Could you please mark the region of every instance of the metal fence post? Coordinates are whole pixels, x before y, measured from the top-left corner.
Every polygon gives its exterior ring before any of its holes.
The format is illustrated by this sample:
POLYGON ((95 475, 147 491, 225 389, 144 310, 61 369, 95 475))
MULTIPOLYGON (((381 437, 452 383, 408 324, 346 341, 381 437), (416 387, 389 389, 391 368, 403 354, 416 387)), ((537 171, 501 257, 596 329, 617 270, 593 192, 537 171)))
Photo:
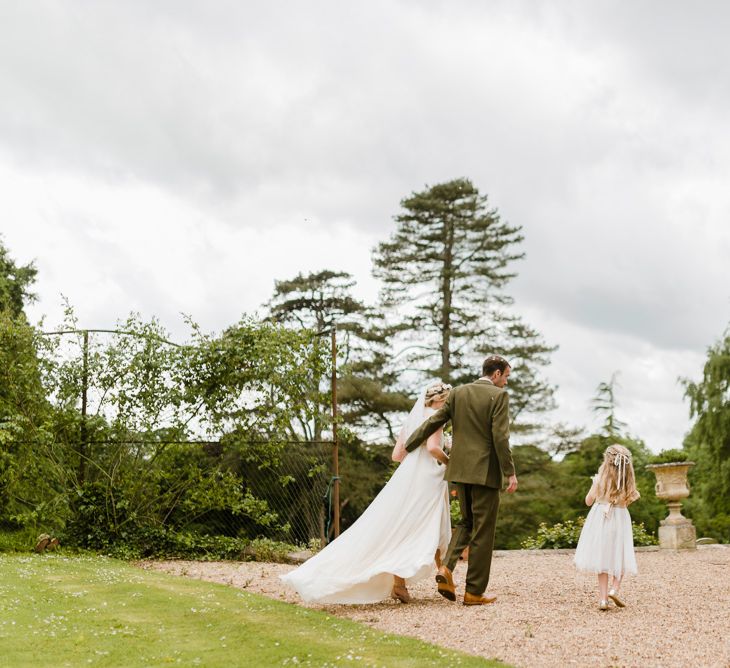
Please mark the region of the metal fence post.
POLYGON ((83 355, 82 378, 81 415, 79 452, 79 482, 83 485, 85 478, 85 468, 86 448, 88 439, 87 424, 87 413, 89 373, 89 330, 83 330, 83 355))
POLYGON ((337 399, 337 352, 336 327, 333 322, 331 334, 332 354, 332 372, 331 383, 332 405, 332 424, 333 446, 333 494, 334 534, 335 538, 339 536, 340 532, 340 507, 339 494, 340 490, 338 450, 337 416, 338 412, 337 399))

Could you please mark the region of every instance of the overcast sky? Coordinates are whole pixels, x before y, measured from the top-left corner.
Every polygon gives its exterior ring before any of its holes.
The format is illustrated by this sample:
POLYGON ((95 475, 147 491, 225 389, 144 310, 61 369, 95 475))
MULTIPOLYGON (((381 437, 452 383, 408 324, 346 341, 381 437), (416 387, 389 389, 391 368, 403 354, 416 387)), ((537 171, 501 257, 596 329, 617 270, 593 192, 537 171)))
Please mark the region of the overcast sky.
POLYGON ((679 446, 690 424, 678 376, 700 376, 706 348, 720 336, 730 320, 730 45, 730 6, 723 2, 502 2, 468 1, 272 2, 0 0, 0 231, 15 260, 37 262, 39 300, 30 313, 54 325, 61 317, 61 293, 73 303, 84 327, 108 327, 131 310, 158 317, 178 338, 186 335, 180 312, 189 313, 208 330, 219 330, 268 299, 275 279, 324 268, 348 270, 358 279, 358 295, 373 302, 378 287, 370 275, 371 247, 391 233, 401 197, 428 185, 463 176, 471 178, 508 222, 524 227, 526 257, 511 288, 520 313, 559 347, 550 372, 559 389, 555 421, 595 427, 588 405, 598 383, 620 370, 619 415, 654 450, 679 446))

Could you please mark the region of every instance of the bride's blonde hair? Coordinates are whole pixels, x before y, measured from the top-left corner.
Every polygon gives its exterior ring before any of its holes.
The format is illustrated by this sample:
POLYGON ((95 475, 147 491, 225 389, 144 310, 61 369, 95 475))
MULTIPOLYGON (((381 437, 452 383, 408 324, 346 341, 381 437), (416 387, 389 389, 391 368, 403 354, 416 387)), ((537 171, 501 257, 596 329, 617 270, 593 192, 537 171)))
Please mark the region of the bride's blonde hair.
POLYGON ((444 399, 447 397, 452 388, 452 386, 446 383, 440 381, 431 385, 426 389, 425 396, 425 406, 430 407, 433 403, 433 402, 443 398, 444 399))
POLYGON ((639 498, 632 461, 632 454, 625 446, 614 444, 605 449, 603 462, 599 468, 596 480, 596 496, 600 499, 606 499, 610 502, 617 505, 627 505, 639 498))

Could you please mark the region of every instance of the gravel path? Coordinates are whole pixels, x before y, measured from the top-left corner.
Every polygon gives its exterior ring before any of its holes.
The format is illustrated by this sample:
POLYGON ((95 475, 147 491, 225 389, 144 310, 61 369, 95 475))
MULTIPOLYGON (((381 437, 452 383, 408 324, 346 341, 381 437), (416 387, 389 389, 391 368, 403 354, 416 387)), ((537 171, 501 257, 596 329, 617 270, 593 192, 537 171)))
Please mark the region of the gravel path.
MULTIPOLYGON (((572 565, 572 551, 498 552, 493 562, 490 592, 499 596, 495 605, 470 609, 447 601, 437 594, 431 578, 410 588, 415 601, 407 606, 390 601, 372 605, 309 606, 358 621, 375 628, 420 639, 489 658, 497 658, 515 666, 659 666, 666 667, 705 666, 730 667, 730 546, 702 546, 695 552, 671 553, 656 551, 637 551, 640 575, 627 581, 622 589, 627 608, 600 612, 597 608, 597 589, 594 577, 577 574, 572 565)), ((227 584, 278 599, 301 604, 297 595, 281 585, 277 576, 294 567, 280 564, 172 561, 143 563, 141 567, 227 584)), ((466 564, 460 563, 456 568, 457 593, 462 593, 466 564)))

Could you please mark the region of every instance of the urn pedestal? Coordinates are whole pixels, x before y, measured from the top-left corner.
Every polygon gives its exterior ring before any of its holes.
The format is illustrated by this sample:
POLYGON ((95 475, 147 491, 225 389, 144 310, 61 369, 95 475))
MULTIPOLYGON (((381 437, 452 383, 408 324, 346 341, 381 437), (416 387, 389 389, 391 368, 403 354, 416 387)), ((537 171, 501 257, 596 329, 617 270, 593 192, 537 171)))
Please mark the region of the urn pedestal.
POLYGON ((666 501, 669 508, 669 515, 661 523, 658 531, 660 548, 665 549, 696 549, 696 530, 690 519, 684 517, 681 513, 681 499, 687 498, 690 492, 687 478, 687 474, 690 467, 694 466, 694 462, 676 462, 672 463, 647 465, 646 468, 653 471, 657 480, 655 487, 657 497, 666 501))

